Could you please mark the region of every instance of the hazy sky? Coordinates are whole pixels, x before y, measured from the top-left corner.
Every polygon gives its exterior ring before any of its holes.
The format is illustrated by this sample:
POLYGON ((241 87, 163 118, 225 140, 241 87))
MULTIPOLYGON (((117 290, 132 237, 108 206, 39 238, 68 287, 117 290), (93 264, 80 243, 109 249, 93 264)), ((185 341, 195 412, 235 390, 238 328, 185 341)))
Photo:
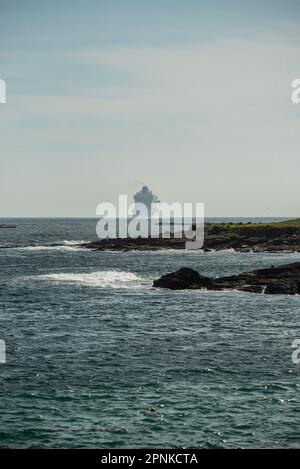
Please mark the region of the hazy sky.
POLYGON ((94 216, 97 203, 116 200, 119 193, 133 194, 145 182, 164 201, 205 202, 206 216, 299 216, 300 134, 300 105, 291 104, 291 80, 300 77, 300 1, 166 0, 0 0, 0 78, 7 82, 7 104, 0 104, 0 216, 94 216))

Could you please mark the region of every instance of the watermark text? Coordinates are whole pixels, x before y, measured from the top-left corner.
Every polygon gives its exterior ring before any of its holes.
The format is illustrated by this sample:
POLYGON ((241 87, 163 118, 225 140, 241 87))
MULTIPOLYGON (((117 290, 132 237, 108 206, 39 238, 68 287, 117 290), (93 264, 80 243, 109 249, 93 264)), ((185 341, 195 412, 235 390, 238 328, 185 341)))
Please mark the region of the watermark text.
POLYGON ((1 104, 5 104, 6 102, 6 84, 4 80, 2 79, 0 79, 0 102, 1 104))
POLYGON ((143 203, 133 203, 128 206, 128 199, 126 194, 119 195, 118 207, 112 203, 108 202, 100 203, 97 208, 96 213, 100 218, 97 224, 96 232, 99 239, 128 238, 176 238, 185 240, 185 248, 190 250, 195 249, 202 249, 204 242, 204 203, 183 203, 175 202, 171 204, 164 202, 157 202, 147 205, 143 203))
POLYGON ((292 343, 292 347, 295 348, 295 349, 292 354, 292 362, 295 364, 299 364, 300 362, 300 339, 295 339, 292 343))
POLYGON ((2 364, 6 363, 6 345, 4 340, 0 339, 0 364, 2 364))
POLYGON ((291 84, 291 87, 293 90, 291 94, 291 99, 292 103, 297 104, 299 104, 300 102, 300 78, 296 79, 294 79, 291 84))

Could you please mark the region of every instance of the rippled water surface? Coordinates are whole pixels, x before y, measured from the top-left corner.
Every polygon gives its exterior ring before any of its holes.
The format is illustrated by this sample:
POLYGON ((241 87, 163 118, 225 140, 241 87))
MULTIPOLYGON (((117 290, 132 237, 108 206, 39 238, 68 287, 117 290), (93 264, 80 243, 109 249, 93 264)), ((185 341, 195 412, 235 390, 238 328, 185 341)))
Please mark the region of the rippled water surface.
POLYGON ((0 364, 0 447, 176 447, 224 448, 239 447, 300 447, 300 366, 292 363, 292 340, 300 338, 299 321, 300 297, 273 296, 234 292, 180 291, 174 292, 152 288, 152 279, 183 266, 190 266, 207 275, 223 275, 300 260, 300 255, 221 252, 209 253, 177 251, 154 252, 94 252, 75 247, 76 242, 93 239, 95 235, 95 220, 16 220, 17 230, 0 230, 0 338, 7 342, 7 364, 0 364))

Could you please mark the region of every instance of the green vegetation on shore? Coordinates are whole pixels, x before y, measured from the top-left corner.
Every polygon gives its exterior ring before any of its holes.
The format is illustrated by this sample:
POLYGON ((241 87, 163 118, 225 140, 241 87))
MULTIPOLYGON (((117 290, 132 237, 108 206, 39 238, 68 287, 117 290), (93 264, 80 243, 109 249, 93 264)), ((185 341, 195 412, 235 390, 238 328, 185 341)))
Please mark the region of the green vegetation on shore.
POLYGON ((300 218, 295 219, 285 220, 282 221, 265 223, 267 222, 258 222, 254 223, 250 222, 228 223, 225 222, 221 223, 209 223, 205 224, 205 230, 207 234, 217 234, 217 232, 227 232, 239 234, 251 234, 251 232, 264 230, 265 231, 285 231, 300 232, 300 218))

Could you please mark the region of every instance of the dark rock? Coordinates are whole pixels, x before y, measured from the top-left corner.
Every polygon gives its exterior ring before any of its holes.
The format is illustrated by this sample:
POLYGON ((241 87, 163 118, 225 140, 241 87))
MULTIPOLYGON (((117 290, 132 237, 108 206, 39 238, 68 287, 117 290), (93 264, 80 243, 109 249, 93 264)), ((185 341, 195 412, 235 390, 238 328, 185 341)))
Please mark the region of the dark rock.
MULTIPOLYGON (((251 251, 260 252, 300 252, 300 220, 297 219, 283 222, 248 224, 243 223, 233 224, 226 223, 210 224, 205 225, 205 234, 203 250, 206 251, 232 249, 242 252, 247 252, 251 251)), ((98 240, 93 242, 81 244, 82 246, 90 249, 103 251, 108 250, 126 251, 133 250, 150 250, 148 251, 167 249, 185 249, 185 239, 173 238, 162 238, 161 236, 157 238, 138 238, 134 239, 128 238, 123 239, 119 238, 98 240)))
POLYGON ((153 283, 153 287, 166 288, 175 290, 186 289, 201 289, 205 288, 209 290, 235 290, 254 293, 275 294, 287 294, 291 295, 300 294, 300 262, 296 262, 288 265, 257 270, 250 272, 242 273, 238 275, 216 278, 211 278, 200 275, 197 271, 189 268, 182 268, 175 272, 163 276, 153 283))
POLYGON ((134 250, 141 251, 152 251, 166 249, 185 249, 185 239, 163 238, 134 238, 136 239, 128 238, 113 238, 109 239, 98 240, 88 243, 84 243, 79 246, 84 247, 90 249, 100 251, 112 250, 117 251, 130 251, 134 250))
POLYGON ((172 289, 176 290, 181 289, 192 289, 207 288, 213 281, 209 278, 201 275, 196 271, 190 268, 184 267, 173 273, 164 275, 158 280, 154 281, 153 286, 172 289))

